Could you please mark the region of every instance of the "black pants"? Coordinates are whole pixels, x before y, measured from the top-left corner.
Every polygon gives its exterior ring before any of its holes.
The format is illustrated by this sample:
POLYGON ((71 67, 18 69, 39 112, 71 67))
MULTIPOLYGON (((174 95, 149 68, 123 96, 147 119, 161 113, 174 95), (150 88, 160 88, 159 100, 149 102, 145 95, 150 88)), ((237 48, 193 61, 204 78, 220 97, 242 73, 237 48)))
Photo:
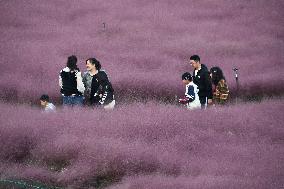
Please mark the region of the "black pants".
POLYGON ((207 102, 207 97, 205 96, 206 97, 202 96, 199 96, 199 99, 201 104, 201 108, 204 109, 206 108, 207 102))

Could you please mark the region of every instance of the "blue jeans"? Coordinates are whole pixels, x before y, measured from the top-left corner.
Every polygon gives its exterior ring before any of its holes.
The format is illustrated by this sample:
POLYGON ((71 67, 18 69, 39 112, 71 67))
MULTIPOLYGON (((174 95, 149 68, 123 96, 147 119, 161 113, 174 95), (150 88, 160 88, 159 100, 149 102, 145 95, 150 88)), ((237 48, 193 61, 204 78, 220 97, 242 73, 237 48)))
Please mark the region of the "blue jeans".
POLYGON ((69 106, 83 106, 84 97, 82 96, 63 96, 63 105, 66 106, 64 105, 69 106))

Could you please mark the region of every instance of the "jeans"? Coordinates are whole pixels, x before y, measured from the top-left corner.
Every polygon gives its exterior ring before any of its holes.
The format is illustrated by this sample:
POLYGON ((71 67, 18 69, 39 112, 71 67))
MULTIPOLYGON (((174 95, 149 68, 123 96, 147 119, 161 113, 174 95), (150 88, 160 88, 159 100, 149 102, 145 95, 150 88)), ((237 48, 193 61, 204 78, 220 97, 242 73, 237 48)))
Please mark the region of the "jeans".
POLYGON ((66 106, 83 106, 84 97, 82 96, 63 96, 63 105, 66 106))

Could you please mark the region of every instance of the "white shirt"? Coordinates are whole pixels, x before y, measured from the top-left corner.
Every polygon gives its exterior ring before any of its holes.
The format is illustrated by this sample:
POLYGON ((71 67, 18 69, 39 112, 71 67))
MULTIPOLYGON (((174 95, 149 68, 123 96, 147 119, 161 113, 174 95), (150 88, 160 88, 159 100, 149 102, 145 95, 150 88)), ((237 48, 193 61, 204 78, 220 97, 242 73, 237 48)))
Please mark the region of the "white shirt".
POLYGON ((56 108, 54 104, 50 103, 48 103, 44 109, 45 112, 55 112, 56 110, 56 108))

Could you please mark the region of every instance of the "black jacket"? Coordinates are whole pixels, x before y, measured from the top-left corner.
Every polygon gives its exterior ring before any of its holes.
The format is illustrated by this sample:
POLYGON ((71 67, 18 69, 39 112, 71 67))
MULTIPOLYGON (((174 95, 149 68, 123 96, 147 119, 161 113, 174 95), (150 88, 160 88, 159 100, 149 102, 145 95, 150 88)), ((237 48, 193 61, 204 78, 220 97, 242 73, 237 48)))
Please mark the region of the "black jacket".
POLYGON ((91 89, 90 99, 92 104, 97 105, 101 105, 99 104, 105 105, 113 101, 114 99, 113 94, 114 96, 114 91, 112 85, 109 80, 106 73, 103 71, 99 71, 98 73, 94 75, 92 80, 91 89), (101 94, 101 98, 100 96, 101 94))
POLYGON ((67 96, 75 95, 80 96, 82 95, 82 91, 80 91, 77 89, 81 87, 77 85, 77 77, 81 77, 81 73, 79 69, 72 71, 68 68, 64 68, 64 69, 60 71, 60 75, 59 75, 61 86, 61 91, 62 95, 67 96))
POLYGON ((199 91, 198 93, 199 97, 208 97, 206 98, 211 99, 213 98, 212 89, 212 85, 208 69, 207 68, 205 65, 201 64, 201 68, 197 73, 195 76, 195 69, 193 72, 193 81, 198 87, 199 91))

